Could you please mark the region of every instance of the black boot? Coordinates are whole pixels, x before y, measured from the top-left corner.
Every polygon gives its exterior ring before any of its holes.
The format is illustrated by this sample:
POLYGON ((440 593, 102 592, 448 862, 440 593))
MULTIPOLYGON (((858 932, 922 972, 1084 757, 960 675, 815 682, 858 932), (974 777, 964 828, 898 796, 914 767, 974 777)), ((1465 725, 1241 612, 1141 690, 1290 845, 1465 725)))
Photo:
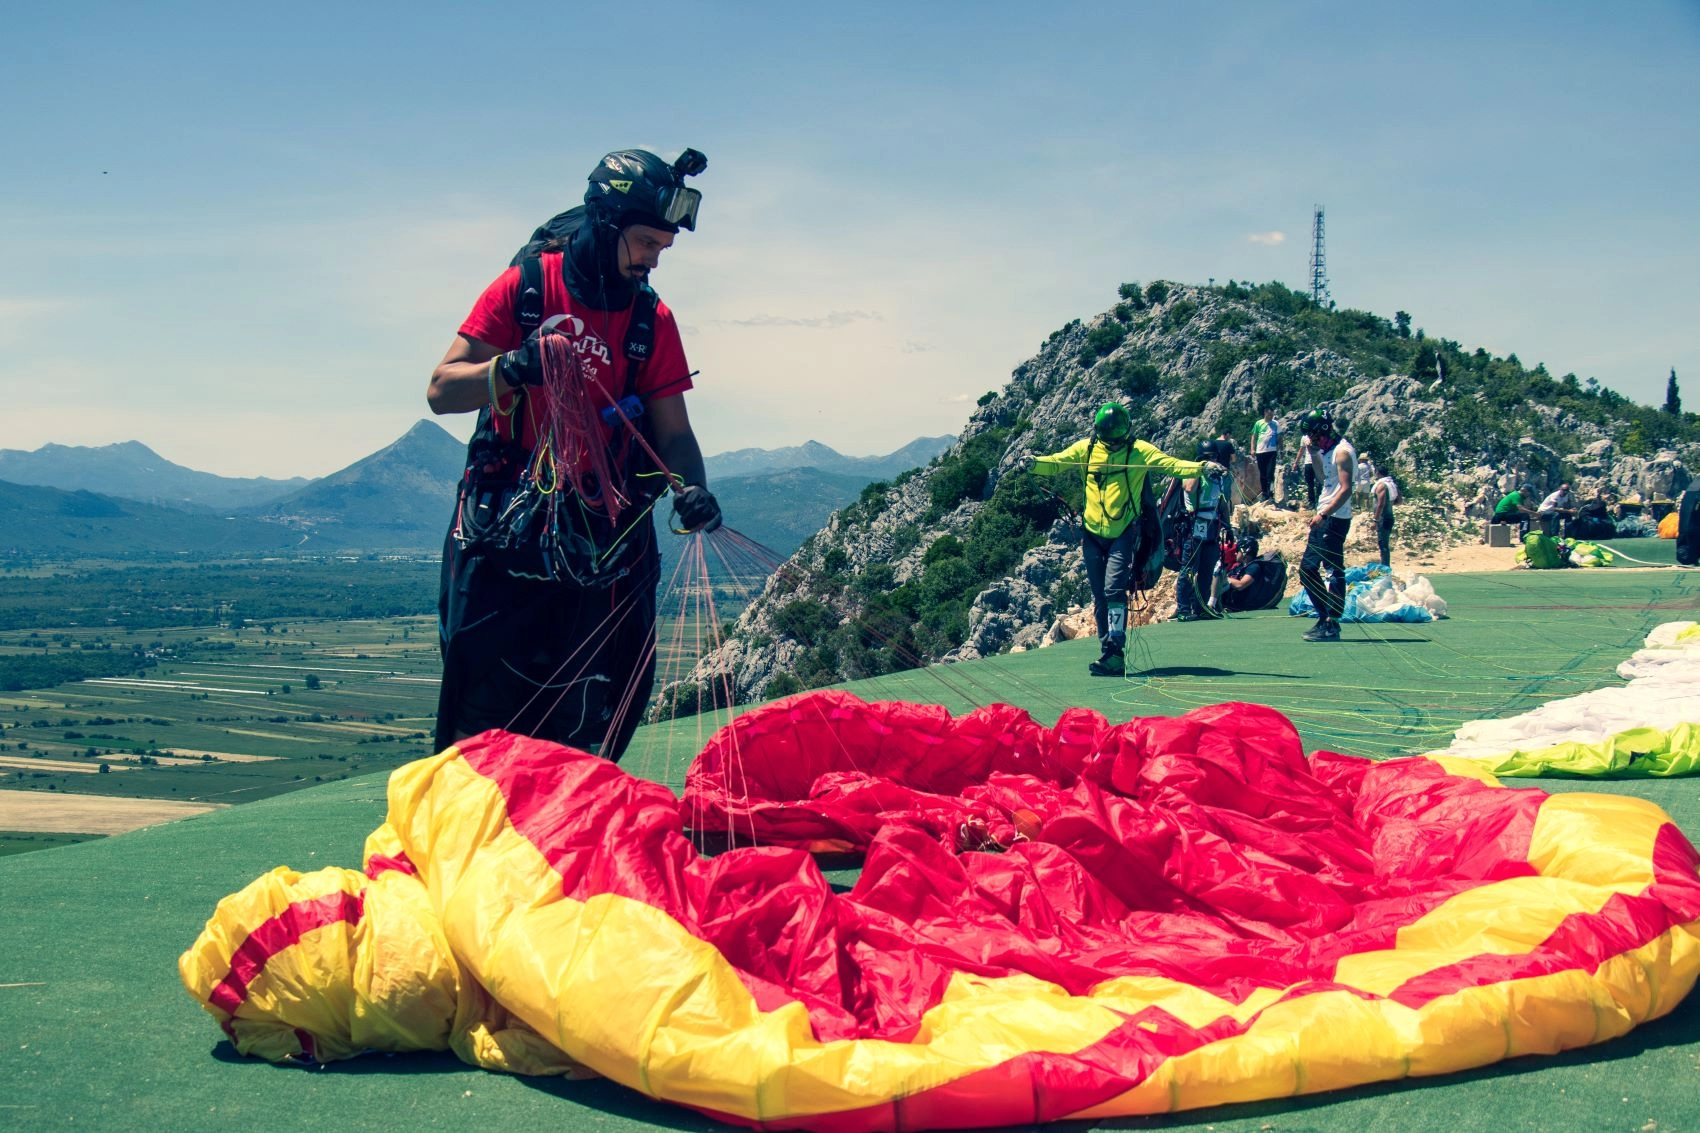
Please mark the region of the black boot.
POLYGON ((1309 642, 1335 642, 1340 640, 1339 623, 1329 618, 1323 617, 1318 620, 1317 625, 1303 635, 1303 640, 1309 642))

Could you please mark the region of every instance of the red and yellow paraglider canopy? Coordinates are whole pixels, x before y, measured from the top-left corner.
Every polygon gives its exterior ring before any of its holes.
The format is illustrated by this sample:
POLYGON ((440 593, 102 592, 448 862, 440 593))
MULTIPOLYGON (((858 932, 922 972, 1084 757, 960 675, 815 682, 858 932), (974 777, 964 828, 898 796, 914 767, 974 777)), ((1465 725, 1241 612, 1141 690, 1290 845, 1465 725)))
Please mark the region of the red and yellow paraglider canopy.
POLYGON ((345 1057, 366 1050, 452 1049, 474 1064, 523 1073, 594 1073, 740 1124, 831 1130, 976 1126, 1160 1112, 1440 1073, 1603 1041, 1674 1008, 1700 972, 1700 890, 1694 849, 1658 807, 1632 798, 1508 790, 1464 761, 1303 756, 1295 729, 1273 709, 1234 704, 1117 725, 1079 709, 1046 728, 1018 709, 997 705, 954 718, 941 709, 819 691, 754 709, 717 735, 692 767, 683 799, 582 752, 494 731, 394 773, 387 822, 369 839, 366 870, 275 871, 224 901, 179 966, 185 983, 244 1052, 276 1059, 345 1057), (829 885, 809 850, 860 852, 864 870, 848 893, 829 885), (706 857, 691 836, 728 847, 706 857))

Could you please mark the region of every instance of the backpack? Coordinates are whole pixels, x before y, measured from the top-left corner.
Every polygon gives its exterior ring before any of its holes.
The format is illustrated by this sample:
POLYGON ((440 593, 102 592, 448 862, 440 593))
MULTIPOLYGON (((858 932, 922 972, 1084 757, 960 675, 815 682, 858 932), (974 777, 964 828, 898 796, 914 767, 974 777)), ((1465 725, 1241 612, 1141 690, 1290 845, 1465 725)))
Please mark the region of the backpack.
POLYGON ((1181 569, 1184 558, 1185 543, 1190 530, 1191 517, 1186 507, 1185 495, 1178 479, 1171 479, 1157 510, 1164 556, 1162 566, 1177 572, 1181 569))
POLYGON ((1575 518, 1571 520, 1570 529, 1571 534, 1580 539, 1592 540, 1611 539, 1616 537, 1616 528, 1608 513, 1604 500, 1592 499, 1581 504, 1575 518))
MULTIPOLYGON (((650 444, 641 400, 636 395, 637 379, 653 348, 658 296, 646 283, 638 288, 624 342, 625 381, 617 415, 611 407, 602 412, 606 422, 627 427, 614 435, 615 465, 621 472, 623 494, 631 498, 619 528, 600 510, 575 499, 561 500, 554 485, 540 485, 531 479, 531 454, 518 439, 499 435, 492 406, 481 408, 458 489, 452 541, 460 552, 481 554, 513 576, 573 583, 584 588, 606 587, 639 567, 650 539, 649 507, 665 488, 665 476, 649 458, 650 444)), ((585 211, 581 205, 557 215, 538 228, 509 264, 521 268, 514 320, 527 337, 542 324, 544 308, 541 255, 555 243, 567 241, 584 223, 585 211)), ((528 391, 520 388, 509 415, 522 415, 528 391)))
POLYGON ((1154 590, 1160 579, 1167 555, 1161 522, 1156 512, 1149 475, 1142 483, 1137 542, 1133 557, 1133 575, 1134 589, 1144 591, 1154 590))
MULTIPOLYGON (((513 255, 509 266, 520 266, 521 278, 515 312, 516 322, 527 337, 542 323, 544 286, 542 276, 541 255, 555 246, 564 247, 585 222, 586 212, 582 204, 556 215, 535 230, 529 240, 513 255)), ((652 350, 658 295, 645 283, 640 285, 623 346, 628 368, 625 395, 632 395, 638 367, 648 360, 652 350)))

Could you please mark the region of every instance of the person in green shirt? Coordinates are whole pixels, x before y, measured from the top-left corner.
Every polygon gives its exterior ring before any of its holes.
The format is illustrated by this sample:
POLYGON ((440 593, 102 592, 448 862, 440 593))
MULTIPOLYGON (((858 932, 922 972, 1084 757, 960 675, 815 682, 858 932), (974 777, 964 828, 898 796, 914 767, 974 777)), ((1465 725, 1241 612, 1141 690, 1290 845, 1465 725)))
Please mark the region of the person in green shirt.
POLYGON ((1178 477, 1195 477, 1205 473, 1226 474, 1222 466, 1210 461, 1189 461, 1170 456, 1146 441, 1133 438, 1131 417, 1125 407, 1116 402, 1105 402, 1096 413, 1092 434, 1059 452, 1035 458, 1034 473, 1041 476, 1053 476, 1078 467, 1085 485, 1082 545, 1085 568, 1093 596, 1095 622, 1102 648, 1100 657, 1087 667, 1094 676, 1118 676, 1124 674, 1128 592, 1132 579, 1138 520, 1148 494, 1144 491, 1149 470, 1154 469, 1178 477))
POLYGON ((1495 506, 1492 523, 1517 524, 1519 542, 1528 534, 1531 518, 1535 513, 1536 505, 1533 501, 1534 491, 1532 486, 1525 484, 1518 489, 1504 495, 1495 506))

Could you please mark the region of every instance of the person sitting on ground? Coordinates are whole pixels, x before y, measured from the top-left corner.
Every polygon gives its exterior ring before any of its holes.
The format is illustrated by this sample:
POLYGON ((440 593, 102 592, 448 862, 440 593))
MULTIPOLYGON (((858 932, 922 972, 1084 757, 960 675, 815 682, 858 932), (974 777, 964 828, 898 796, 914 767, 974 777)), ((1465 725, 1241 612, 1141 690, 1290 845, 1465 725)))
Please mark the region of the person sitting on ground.
POLYGON ((1244 612, 1270 608, 1282 595, 1286 580, 1285 564, 1276 557, 1260 557, 1257 537, 1243 533, 1235 543, 1236 565, 1229 570, 1225 578, 1225 589, 1221 597, 1222 608, 1229 612, 1244 612))
POLYGON ((1372 484, 1372 507, 1376 525, 1377 541, 1381 565, 1390 568, 1390 542, 1394 524, 1394 504, 1399 498, 1399 490, 1386 464, 1382 463, 1375 466, 1377 477, 1372 484))
POLYGON ((1544 498, 1538 508, 1536 514, 1544 533, 1550 536, 1560 535, 1561 529, 1568 535, 1569 522, 1576 514, 1570 485, 1567 481, 1560 484, 1559 488, 1544 498))
POLYGON ((1530 484, 1524 484, 1517 489, 1505 494, 1495 506, 1492 522, 1498 524, 1515 524, 1518 528, 1518 543, 1528 534, 1532 517, 1537 509, 1532 502, 1534 490, 1530 484))
POLYGON ((1147 470, 1154 469, 1176 477, 1195 477, 1206 472, 1224 476, 1227 470, 1218 464, 1181 460, 1163 452, 1150 443, 1133 437, 1131 415, 1121 403, 1105 402, 1096 413, 1091 434, 1059 452, 1035 458, 1033 473, 1044 476, 1056 475, 1071 467, 1079 467, 1084 480, 1085 496, 1082 537, 1084 565, 1093 596, 1095 622, 1102 648, 1100 657, 1087 668, 1093 676, 1118 676, 1124 673, 1128 598, 1135 567, 1137 524, 1150 497, 1147 487, 1147 470))

